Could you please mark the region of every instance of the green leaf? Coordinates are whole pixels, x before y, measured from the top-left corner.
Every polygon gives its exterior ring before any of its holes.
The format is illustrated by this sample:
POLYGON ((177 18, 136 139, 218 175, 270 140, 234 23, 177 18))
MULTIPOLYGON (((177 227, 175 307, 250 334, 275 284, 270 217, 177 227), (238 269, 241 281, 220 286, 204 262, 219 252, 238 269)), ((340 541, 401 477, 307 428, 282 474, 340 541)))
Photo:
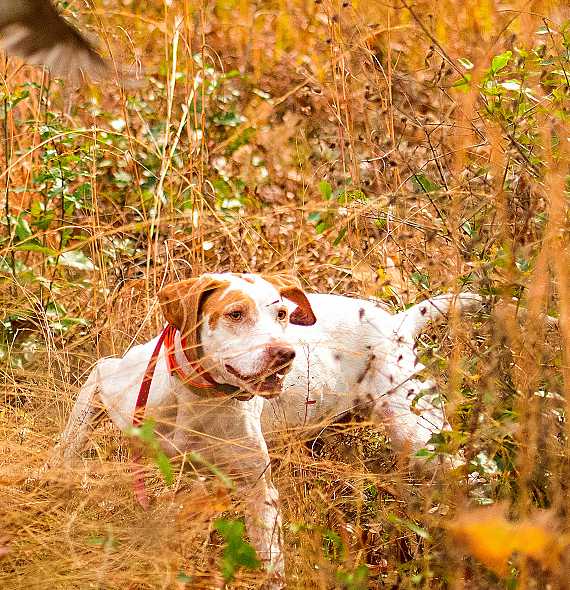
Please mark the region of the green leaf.
POLYGON ((171 485, 174 481, 173 469, 169 459, 165 453, 161 450, 159 441, 156 436, 155 428, 156 424, 155 420, 151 418, 146 418, 140 426, 134 427, 130 427, 127 431, 127 435, 140 439, 148 448, 149 452, 153 457, 155 463, 162 475, 167 485, 171 485))
POLYGON ((234 112, 227 112, 216 115, 212 118, 213 123, 219 126, 232 127, 236 127, 246 120, 245 117, 234 112))
POLYGON ((413 175, 411 179, 413 185, 417 193, 418 192, 429 193, 441 190, 442 187, 430 179, 423 173, 419 173, 413 175))
POLYGON ((155 420, 151 418, 146 418, 140 426, 128 428, 127 435, 139 438, 143 442, 150 445, 157 443, 155 435, 155 420))
POLYGON ((255 134, 256 130, 254 127, 247 127, 232 141, 227 145, 227 152, 232 155, 238 148, 244 145, 247 145, 255 134))
POLYGON ((369 570, 367 566, 363 564, 361 564, 352 571, 345 571, 341 570, 337 572, 336 577, 342 588, 349 590, 366 590, 368 587, 369 570))
POLYGON ((530 261, 521 257, 516 260, 515 264, 517 268, 520 272, 526 273, 530 271, 531 269, 531 265, 530 261))
POLYGON ((474 65, 469 59, 465 58, 458 58, 458 62, 459 62, 461 66, 467 70, 469 70, 473 69, 474 65))
POLYGON ((177 574, 176 579, 177 583, 185 584, 193 583, 194 579, 192 576, 187 575, 184 571, 181 571, 177 574))
POLYGON ((430 285, 430 279, 428 274, 422 273, 418 271, 414 271, 410 277, 413 283, 426 289, 428 289, 430 285))
POLYGON ((339 203, 345 205, 354 201, 367 201, 367 198, 364 192, 358 189, 352 190, 344 190, 339 193, 337 198, 339 203))
POLYGON ((99 546, 108 551, 116 549, 119 545, 119 542, 110 535, 105 536, 92 534, 87 539, 87 544, 95 547, 99 546))
POLYGON ((253 547, 243 539, 244 529, 244 524, 240 521, 220 518, 215 521, 214 527, 224 539, 225 545, 222 558, 221 569, 223 576, 227 583, 233 579, 237 570, 242 567, 252 570, 259 568, 261 564, 253 547))
POLYGON ((32 236, 32 232, 28 222, 25 218, 20 216, 17 220, 15 231, 18 240, 23 241, 32 236))
POLYGON ((414 457, 421 458, 433 458, 435 455, 435 453, 425 448, 422 448, 417 451, 414 455, 414 457))
POLYGON ((43 246, 34 240, 25 243, 16 245, 13 250, 20 251, 29 251, 38 253, 43 254, 47 256, 56 256, 58 252, 48 247, 43 246))
POLYGON ((347 232, 347 228, 345 227, 340 230, 340 231, 333 243, 333 246, 337 246, 344 238, 347 232))
POLYGON ((57 263, 62 266, 73 268, 79 270, 84 270, 91 271, 96 270, 96 268, 92 261, 80 250, 73 250, 71 251, 64 252, 58 257, 57 263))
POLYGON ((167 485, 172 485, 174 478, 172 466, 167 456, 164 452, 160 451, 156 455, 155 462, 163 477, 167 485))
POLYGON ((220 76, 220 80, 226 80, 242 76, 241 72, 238 70, 235 69, 231 70, 226 73, 222 73, 220 76))
POLYGON ((503 69, 509 62, 512 56, 512 51, 507 51, 494 57, 491 64, 491 73, 494 75, 503 69))
POLYGON ((32 221, 32 225, 37 228, 43 230, 48 229, 51 223, 54 219, 56 215, 55 211, 46 208, 44 204, 40 201, 34 201, 31 205, 30 210, 32 221))
POLYGON ((336 532, 326 528, 322 533, 323 543, 323 549, 325 554, 328 559, 344 559, 345 555, 345 548, 341 538, 336 532))
POLYGON ((469 90, 469 87, 472 77, 470 73, 465 73, 462 77, 453 83, 451 87, 460 90, 465 91, 465 92, 469 90))
POLYGON ((319 190, 324 200, 330 200, 332 197, 332 188, 330 184, 330 183, 325 180, 323 180, 319 182, 319 190))
POLYGON ((388 520, 392 523, 408 529, 416 534, 422 538, 427 540, 431 539, 431 535, 424 529, 412 521, 406 519, 402 519, 393 514, 388 514, 388 520))
POLYGON ((325 231, 326 231, 329 226, 327 222, 322 221, 315 227, 317 234, 321 234, 325 231))
POLYGON ((131 174, 125 170, 117 170, 113 175, 116 187, 125 188, 133 183, 133 178, 131 174))
POLYGON ((189 452, 187 455, 188 459, 191 463, 195 463, 206 467, 222 482, 224 486, 230 490, 235 490, 235 485, 231 478, 230 478, 217 467, 211 463, 205 460, 199 453, 195 452, 189 452))

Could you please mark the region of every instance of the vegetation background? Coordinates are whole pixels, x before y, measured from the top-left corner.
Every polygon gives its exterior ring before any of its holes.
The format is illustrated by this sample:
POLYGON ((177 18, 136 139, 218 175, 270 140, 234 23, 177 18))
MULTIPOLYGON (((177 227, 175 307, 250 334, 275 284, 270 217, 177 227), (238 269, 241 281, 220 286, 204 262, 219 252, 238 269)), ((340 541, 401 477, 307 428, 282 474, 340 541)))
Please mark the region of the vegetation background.
MULTIPOLYGON (((113 82, 77 90, 13 59, 0 64, 0 378, 2 383, 0 479, 0 584, 1 588, 206 588, 222 586, 231 524, 239 522, 239 511, 219 482, 200 494, 187 485, 192 476, 175 470, 175 484, 167 486, 158 468, 150 486, 158 497, 151 512, 142 514, 132 499, 126 441, 107 423, 93 432, 93 444, 76 470, 51 474, 49 487, 24 481, 45 460, 63 426, 80 383, 97 356, 118 353, 156 333, 162 322, 153 295, 164 281, 212 271, 294 271, 310 290, 379 297, 397 310, 435 293, 469 288, 485 296, 491 313, 424 337, 421 356, 440 385, 455 430, 433 438, 441 454, 464 453, 465 466, 426 478, 410 472, 403 457, 394 457, 381 430, 354 417, 319 433, 295 433, 272 451, 284 515, 288 580, 290 588, 566 588, 570 569, 568 487, 570 474, 567 405, 570 394, 570 242, 568 202, 570 11, 566 1, 425 0, 384 2, 313 0, 94 1, 94 10, 78 0, 63 3, 66 16, 97 32, 117 63, 144 69, 145 85, 126 91, 113 82), (543 321, 544 312, 561 319, 556 330, 543 321)), ((232 588, 259 588, 265 574, 237 562, 232 588)))

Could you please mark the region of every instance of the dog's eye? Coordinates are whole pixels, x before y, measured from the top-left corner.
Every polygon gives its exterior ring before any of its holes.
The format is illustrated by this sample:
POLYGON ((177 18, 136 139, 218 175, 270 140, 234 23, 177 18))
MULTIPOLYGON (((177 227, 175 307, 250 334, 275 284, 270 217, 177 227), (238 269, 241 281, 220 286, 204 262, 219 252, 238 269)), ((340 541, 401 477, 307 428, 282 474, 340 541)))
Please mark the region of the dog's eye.
POLYGON ((287 310, 285 309, 280 309, 277 313, 277 319, 281 321, 285 320, 287 317, 287 310))
POLYGON ((228 313, 227 316, 231 319, 235 321, 237 321, 241 320, 243 316, 243 312, 240 310, 233 310, 228 313))

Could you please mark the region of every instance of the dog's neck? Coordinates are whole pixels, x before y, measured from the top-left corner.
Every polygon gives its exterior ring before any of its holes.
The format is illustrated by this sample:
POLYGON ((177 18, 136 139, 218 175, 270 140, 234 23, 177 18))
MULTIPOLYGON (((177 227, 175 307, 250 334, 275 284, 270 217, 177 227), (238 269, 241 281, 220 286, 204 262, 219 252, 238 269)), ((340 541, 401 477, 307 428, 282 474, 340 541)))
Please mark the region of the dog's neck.
MULTIPOLYGON (((253 397, 253 394, 246 392, 242 392, 239 387, 225 383, 218 383, 212 375, 208 374, 208 380, 213 380, 215 384, 213 388, 205 388, 195 387, 190 381, 184 381, 185 387, 200 397, 208 397, 208 392, 215 397, 225 396, 232 397, 239 401, 247 401, 253 397)), ((178 329, 174 336, 174 348, 173 352, 177 366, 181 369, 182 373, 199 382, 204 381, 204 374, 199 374, 196 370, 196 366, 192 364, 184 350, 183 340, 180 332, 178 329)), ((199 359, 197 359, 199 367, 199 359)))

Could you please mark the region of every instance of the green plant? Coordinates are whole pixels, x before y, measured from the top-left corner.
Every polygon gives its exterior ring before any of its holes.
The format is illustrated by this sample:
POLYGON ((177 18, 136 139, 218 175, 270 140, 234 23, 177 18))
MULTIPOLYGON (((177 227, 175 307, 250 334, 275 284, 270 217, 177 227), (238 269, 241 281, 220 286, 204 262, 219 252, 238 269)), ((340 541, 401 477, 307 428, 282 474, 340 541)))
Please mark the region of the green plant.
POLYGON ((245 527, 241 521, 221 518, 215 521, 214 527, 220 534, 223 538, 225 542, 221 564, 221 570, 225 581, 228 582, 232 581, 237 570, 242 567, 247 569, 254 570, 260 567, 260 562, 253 547, 247 542, 243 538, 245 527))

